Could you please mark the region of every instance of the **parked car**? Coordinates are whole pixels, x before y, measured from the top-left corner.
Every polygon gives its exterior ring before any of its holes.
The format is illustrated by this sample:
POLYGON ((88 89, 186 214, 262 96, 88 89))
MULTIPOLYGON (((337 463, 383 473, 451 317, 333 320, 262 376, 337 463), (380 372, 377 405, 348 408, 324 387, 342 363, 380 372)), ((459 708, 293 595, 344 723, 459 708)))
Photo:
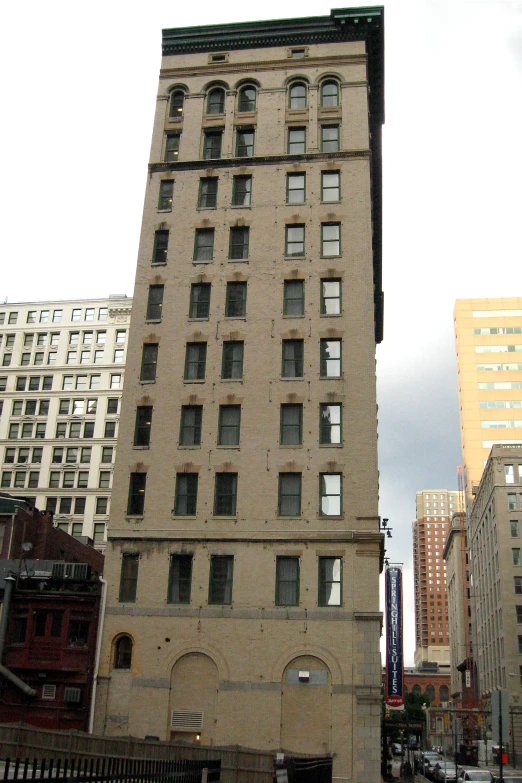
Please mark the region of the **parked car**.
POLYGON ((424 752, 422 762, 420 769, 422 774, 429 779, 433 780, 433 770, 435 766, 438 762, 443 761, 443 758, 438 753, 432 752, 424 752))
POLYGON ((433 767, 432 775, 431 779, 436 783, 449 783, 450 781, 455 782, 457 778, 457 768, 455 763, 444 760, 440 760, 433 767))
POLYGON ((494 779, 492 773, 488 770, 475 767, 460 767, 458 771, 457 783, 463 783, 466 781, 485 781, 488 783, 493 783, 494 779))

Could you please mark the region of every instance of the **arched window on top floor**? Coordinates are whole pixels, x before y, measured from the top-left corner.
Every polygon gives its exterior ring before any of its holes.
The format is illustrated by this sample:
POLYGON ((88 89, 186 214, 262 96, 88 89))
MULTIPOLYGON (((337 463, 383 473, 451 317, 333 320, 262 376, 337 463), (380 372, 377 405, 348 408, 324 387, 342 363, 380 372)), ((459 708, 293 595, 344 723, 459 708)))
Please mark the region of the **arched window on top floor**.
POLYGON ((303 109, 307 107, 307 87, 305 83, 301 82, 295 82, 290 85, 289 92, 289 109, 303 109))
POLYGON ((256 110, 256 88, 251 85, 246 85, 239 90, 238 109, 239 112, 252 112, 256 110))
POLYGON ((339 106, 339 83, 333 80, 326 80, 321 85, 321 107, 335 107, 339 106))
POLYGON ((422 692, 420 685, 416 684, 415 684, 412 689, 412 694, 415 696, 420 696, 422 692))
POLYGON ((169 110, 169 117, 173 119, 182 119, 183 115, 185 94, 182 90, 176 90, 171 93, 170 99, 169 110))
POLYGON ((449 690, 447 685, 441 685, 439 691, 440 701, 443 702, 447 702, 449 699, 449 690))
POLYGON ((225 90, 219 87, 210 90, 207 97, 207 114, 224 114, 225 110, 225 90))
POLYGON ((435 689, 433 685, 428 685, 426 688, 426 696, 429 700, 432 705, 435 701, 435 689))
POLYGON ((132 660, 132 650, 133 646, 132 639, 127 635, 121 635, 116 641, 114 647, 114 668, 119 669, 130 669, 132 660))

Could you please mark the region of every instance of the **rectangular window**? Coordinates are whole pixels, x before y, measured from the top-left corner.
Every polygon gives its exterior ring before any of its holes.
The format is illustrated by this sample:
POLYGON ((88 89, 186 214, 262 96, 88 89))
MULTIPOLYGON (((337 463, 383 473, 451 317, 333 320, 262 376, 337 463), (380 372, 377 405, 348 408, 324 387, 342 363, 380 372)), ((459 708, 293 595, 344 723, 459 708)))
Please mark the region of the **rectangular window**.
POLYGON ((521 552, 520 548, 512 548, 512 561, 514 566, 520 566, 521 564, 521 552))
POLYGON ((169 578, 168 603, 179 604, 190 604, 192 567, 192 555, 175 554, 171 556, 169 574, 169 578))
POLYGON ((30 363, 31 354, 29 353, 22 353, 21 358, 21 362, 20 362, 22 366, 28 366, 30 363))
POLYGON ((196 262, 200 262, 207 263, 213 261, 214 233, 214 228, 209 229, 196 229, 195 234, 194 256, 193 260, 196 262))
POLYGON ((181 413, 180 435, 179 442, 181 446, 197 446, 201 445, 201 436, 202 416, 203 406, 182 406, 181 413))
POLYGON ((252 186, 252 176, 234 176, 233 181, 232 206, 251 206, 252 186))
POLYGON ((276 593, 275 602, 277 606, 299 606, 299 557, 276 557, 276 593))
POLYGON ((254 153, 254 141, 255 133, 254 129, 250 128, 246 129, 237 130, 236 143, 236 151, 237 157, 253 157, 254 153))
POLYGON ((53 313, 53 323, 60 323, 62 319, 62 315, 63 311, 61 310, 54 310, 53 313))
POLYGON ((198 208, 203 209, 215 209, 217 205, 218 177, 207 177, 200 179, 199 195, 198 202, 198 208))
POLYGON ((32 438, 33 434, 33 425, 29 423, 24 423, 22 426, 21 437, 24 438, 32 438))
POLYGON ((329 172, 323 171, 321 174, 321 200, 324 202, 340 202, 340 172, 329 172))
POLYGON ((0 378, 0 392, 2 391, 6 391, 7 383, 7 376, 3 376, 1 377, 0 378))
MULTIPOLYGON (((115 389, 120 389, 122 385, 122 376, 119 374, 112 374, 111 377, 110 385, 110 389, 114 390, 115 389)), ((91 384, 90 388, 94 388, 92 381, 95 376, 91 376, 91 384)))
POLYGON ((79 322, 81 319, 81 309, 74 308, 72 311, 71 320, 73 322, 79 322))
POLYGON ((105 523, 94 523, 94 529, 93 542, 95 546, 101 544, 105 542, 105 538, 106 528, 105 523))
POLYGON ((11 423, 9 426, 8 437, 10 439, 17 439, 19 434, 19 424, 15 424, 11 423))
POLYGON ((222 134, 222 130, 206 130, 204 133, 204 137, 203 158, 207 160, 210 159, 217 159, 221 158, 222 134))
POLYGON ((16 452, 15 448, 6 448, 4 458, 4 463, 8 463, 12 464, 15 463, 16 452))
POLYGON ((156 378, 158 351, 158 344, 144 344, 143 347, 141 368, 140 381, 154 381, 156 378))
POLYGON ((319 557, 318 566, 318 602, 319 606, 342 606, 342 559, 335 557, 319 557))
POLYGON ((215 482, 215 489, 214 512, 215 516, 236 516, 237 486, 237 473, 216 473, 215 482))
POLYGON ((508 510, 512 511, 516 510, 516 494, 512 493, 508 493, 507 496, 508 506, 508 510))
POLYGON ((303 377, 304 359, 304 340, 299 339, 295 340, 282 340, 282 378, 299 378, 303 377))
POLYGON ((128 505, 127 513, 130 515, 143 515, 144 511, 144 507, 146 483, 147 474, 143 472, 130 473, 128 505))
POLYGON ((342 513, 342 474, 338 473, 322 473, 319 478, 320 480, 320 514, 323 516, 340 516, 342 513))
POLYGON ((342 441, 342 429, 341 414, 342 408, 340 404, 325 404, 320 404, 320 444, 324 445, 327 444, 341 445, 342 441))
POLYGON ((243 376, 243 367, 244 345, 243 341, 225 341, 223 344, 222 371, 221 379, 241 379, 243 376))
POLYGON ((97 399, 87 399, 86 408, 86 413, 91 415, 96 413, 97 407, 97 399))
POLYGON ((298 128, 288 128, 288 154, 304 154, 306 151, 306 128, 302 127, 298 128))
POLYGON ((44 376, 42 379, 42 390, 44 391, 48 391, 52 390, 52 388, 53 376, 44 376))
POLYGON ((14 475, 15 476, 14 483, 14 487, 17 488, 21 488, 25 487, 26 472, 17 471, 14 475))
POLYGON ((304 280, 284 280, 284 287, 283 312, 284 316, 299 316, 304 315, 304 280))
POLYGON ((211 284, 209 283, 197 283, 191 285, 190 301, 189 308, 189 318, 200 319, 209 319, 209 314, 210 304, 211 284))
POLYGON ((155 234, 152 260, 152 264, 166 264, 167 260, 169 239, 169 230, 157 230, 155 234))
MULTIPOLYGON (((104 438, 112 438, 116 437, 116 422, 112 421, 106 421, 104 428, 104 438)), ((94 430, 94 423, 92 423, 92 426, 94 430)), ((87 427, 87 423, 85 426, 87 427)))
POLYGON ((22 415, 23 407, 23 400, 13 400, 12 407, 12 416, 20 416, 22 415))
MULTIPOLYGON (((85 422, 84 425, 83 433, 83 437, 88 439, 94 437, 94 432, 95 422, 85 422)), ((79 432, 79 426, 81 425, 78 425, 78 434, 79 432)), ((79 437, 79 433, 78 436, 76 437, 79 437)))
POLYGON ((90 463, 92 450, 91 447, 83 447, 81 450, 81 457, 80 462, 86 464, 90 463))
POLYGON ((75 475, 74 471, 65 471, 62 476, 62 488, 73 488, 75 480, 75 475))
POLYGON ((150 443, 151 423, 153 406, 138 406, 136 413, 134 444, 136 446, 148 447, 150 443))
POLYGON ((246 306, 247 286, 247 282, 227 282, 226 294, 225 317, 237 318, 246 316, 246 306))
POLYGON ((301 512, 301 473, 279 473, 278 501, 278 514, 281 516, 300 516, 301 512))
POLYGON ((225 446, 239 445, 240 439, 240 429, 241 409, 241 405, 220 405, 219 410, 218 445, 225 446))
MULTIPOLYGON (((106 337, 107 333, 105 330, 101 330, 96 332, 96 342, 99 346, 106 343, 106 337)), ((86 336, 86 335, 91 333, 84 333, 84 341, 86 336)))
POLYGON ((101 488, 110 488, 110 478, 111 474, 110 471, 101 471, 99 475, 99 482, 98 487, 101 488))
POLYGON ((306 197, 306 173, 291 173, 287 175, 287 187, 286 200, 287 204, 301 204, 305 203, 306 197))
POLYGON ((206 364, 207 342, 198 342, 196 343, 187 343, 186 348, 185 367, 184 380, 202 380, 205 378, 206 364))
POLYGON ((303 408, 302 404, 282 404, 280 410, 280 441, 281 445, 293 446, 302 444, 302 420, 303 408))
POLYGON ((180 133, 166 133, 165 154, 165 162, 175 162, 178 160, 180 143, 180 133))
POLYGON ((161 321, 162 315, 162 309, 164 293, 164 285, 150 285, 149 287, 147 307, 146 316, 146 320, 154 320, 161 321))
POLYGON ((212 555, 210 565, 209 594, 208 604, 227 605, 232 604, 233 568, 234 560, 233 556, 220 556, 212 555))
POLYGON ((329 279, 321 280, 321 314, 326 315, 337 315, 341 313, 341 280, 329 279))
POLYGON ((510 529, 511 537, 514 538, 518 538, 519 536, 519 524, 518 520, 511 520, 510 523, 510 529))
POLYGON ((36 321, 37 311, 29 311, 27 314, 27 321, 25 321, 29 324, 34 323, 36 323, 36 321))
POLYGON ((104 307, 100 307, 99 309, 98 320, 101 321, 107 321, 108 317, 108 308, 104 307))
POLYGON ((159 197, 158 206, 158 210, 165 211, 171 211, 172 207, 174 180, 162 180, 160 183, 159 197))
POLYGON ((96 497, 96 509, 95 513, 98 515, 104 515, 108 513, 108 497, 96 497))
POLYGON ((290 257, 303 257, 305 254, 305 225, 287 225, 285 231, 285 256, 290 257))
POLYGON ((86 308, 85 313, 85 321, 89 322, 94 320, 95 310, 95 308, 86 308))
POLYGON ((175 515, 182 516, 195 516, 197 508, 198 473, 182 473, 176 475, 175 507, 174 510, 175 515))
MULTIPOLYGON (((16 391, 25 391, 27 378, 24 376, 20 377, 17 377, 16 382, 16 391)), ((39 378, 37 378, 37 381, 39 381, 39 378)), ((38 389, 38 386, 36 386, 36 389, 38 389)))
POLYGON ((12 354, 10 353, 5 353, 3 356, 2 362, 2 366, 7 367, 11 365, 12 354))
MULTIPOLYGON (((64 514, 70 514, 72 507, 72 498, 68 497, 67 498, 61 497, 59 505, 59 513, 64 514)), ((80 530, 80 536, 81 534, 81 528, 80 530)))
POLYGON ((515 482, 514 465, 509 465, 507 463, 504 467, 505 475, 505 483, 508 484, 514 484, 515 482))
MULTIPOLYGON (((109 415, 118 413, 119 402, 119 398, 108 398, 107 403, 107 414, 109 415)), ((88 412, 90 412, 89 409, 88 412)))
POLYGON ((321 377, 337 378, 341 377, 341 349, 342 341, 339 339, 332 340, 326 339, 321 339, 320 344, 320 373, 321 377))
POLYGON ((79 471, 77 475, 77 487, 80 488, 87 488, 88 486, 89 472, 87 471, 79 471))
POLYGON ((1 487, 4 488, 10 488, 11 484, 12 474, 12 472, 8 471, 6 471, 2 473, 1 483, 1 487))
POLYGON ((102 447, 102 453, 101 462, 105 464, 108 463, 112 463, 113 459, 113 447, 102 447))
POLYGON ((132 553, 123 553, 122 558, 122 562, 120 583, 119 602, 135 603, 136 599, 139 562, 139 555, 132 553))
POLYGON ((28 463, 29 461, 30 448, 20 448, 18 452, 18 463, 28 463))
POLYGON ((34 447, 32 453, 32 463, 40 463, 42 462, 43 450, 42 448, 34 447))
POLYGON ((324 152, 339 152, 339 125, 323 125, 321 128, 321 150, 324 152))
POLYGON ((61 399, 59 402, 59 414, 65 415, 69 415, 70 400, 68 399, 61 399))
POLYGON ((69 425, 69 438, 72 439, 76 439, 81 437, 80 433, 81 431, 81 423, 79 422, 74 422, 69 425))
POLYGON ((324 257, 340 256, 340 224, 336 223, 323 223, 321 226, 321 255, 324 257))
POLYGON ((229 258, 232 259, 247 259, 249 252, 249 227, 232 227, 230 231, 229 258))

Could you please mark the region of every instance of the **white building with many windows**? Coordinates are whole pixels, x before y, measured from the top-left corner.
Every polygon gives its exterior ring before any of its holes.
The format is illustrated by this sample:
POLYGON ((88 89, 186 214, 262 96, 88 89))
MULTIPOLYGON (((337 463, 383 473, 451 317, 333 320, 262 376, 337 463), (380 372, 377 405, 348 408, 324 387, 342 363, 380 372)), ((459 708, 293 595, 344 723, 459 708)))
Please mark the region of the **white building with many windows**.
POLYGON ((57 526, 75 536, 88 536, 100 548, 104 547, 117 439, 119 412, 132 300, 123 295, 115 295, 106 299, 4 304, 0 309, 0 429, 1 489, 29 500, 39 508, 54 511, 57 526))

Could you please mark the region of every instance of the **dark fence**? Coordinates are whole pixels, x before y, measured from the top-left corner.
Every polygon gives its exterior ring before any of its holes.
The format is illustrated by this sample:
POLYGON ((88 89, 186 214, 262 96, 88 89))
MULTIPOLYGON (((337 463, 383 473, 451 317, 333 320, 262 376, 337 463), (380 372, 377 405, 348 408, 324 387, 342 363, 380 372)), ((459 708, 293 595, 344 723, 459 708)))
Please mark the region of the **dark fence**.
POLYGON ((305 758, 293 757, 289 757, 286 761, 286 766, 288 773, 288 783, 332 783, 332 756, 305 758))

